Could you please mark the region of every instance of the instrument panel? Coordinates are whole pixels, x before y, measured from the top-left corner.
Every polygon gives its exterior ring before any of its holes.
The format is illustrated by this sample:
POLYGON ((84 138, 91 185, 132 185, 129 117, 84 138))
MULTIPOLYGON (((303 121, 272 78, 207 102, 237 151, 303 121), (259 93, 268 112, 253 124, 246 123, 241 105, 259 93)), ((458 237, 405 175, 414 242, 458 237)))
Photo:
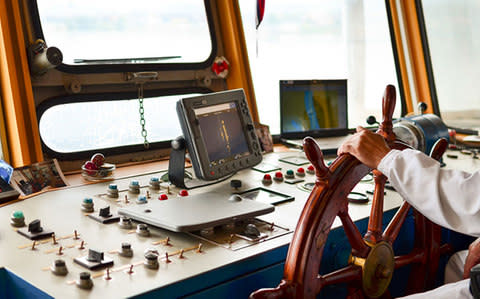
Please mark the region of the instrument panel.
MULTIPOLYGON (((298 151, 265 154, 263 162, 252 169, 242 170, 232 177, 216 184, 192 190, 180 189, 161 182, 166 170, 90 184, 50 191, 0 208, 0 218, 4 222, 0 229, 0 265, 8 275, 15 275, 25 283, 24 289, 38 292, 46 297, 100 297, 108 298, 153 296, 172 297, 213 295, 219 288, 235 290, 231 296, 244 297, 257 288, 275 286, 282 276, 285 257, 301 211, 314 183, 315 178, 303 153, 298 151), (121 207, 141 205, 141 201, 158 201, 166 197, 168 201, 181 201, 191 196, 199 196, 213 192, 223 194, 226 200, 234 194, 245 194, 258 188, 287 196, 289 200, 278 200, 272 213, 187 232, 177 232, 152 226, 117 214, 121 207), (27 230, 34 220, 32 231, 40 229, 48 236, 33 240, 18 232, 27 230), (112 191, 112 185, 116 185, 118 196, 108 196, 112 191), (22 215, 25 226, 17 227, 18 222, 22 215), (151 181, 160 181, 158 186, 152 187, 151 181)), ((369 217, 371 204, 370 200, 350 203, 349 213, 354 222, 369 217)), ((384 211, 396 209, 403 201, 396 192, 387 189, 384 211)), ((365 194, 368 200, 373 189, 373 178, 367 177, 353 189, 358 194, 365 194)), ((470 157, 464 157, 467 164, 480 162, 470 157)), ((341 224, 337 217, 333 226, 338 228, 341 224)), ((453 162, 461 159, 448 159, 453 162)))

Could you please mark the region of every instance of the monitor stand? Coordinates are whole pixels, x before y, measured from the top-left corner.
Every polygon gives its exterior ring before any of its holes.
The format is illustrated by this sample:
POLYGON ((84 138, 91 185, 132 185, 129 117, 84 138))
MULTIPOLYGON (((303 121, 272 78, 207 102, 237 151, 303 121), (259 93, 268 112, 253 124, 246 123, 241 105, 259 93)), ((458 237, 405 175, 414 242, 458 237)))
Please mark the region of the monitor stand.
POLYGON ((224 180, 234 175, 233 174, 214 180, 210 181, 206 181, 198 179, 193 177, 189 178, 188 185, 185 181, 185 166, 186 144, 186 139, 182 136, 180 136, 171 141, 171 150, 168 169, 168 178, 171 183, 177 187, 182 188, 188 189, 192 189, 213 184, 224 180))

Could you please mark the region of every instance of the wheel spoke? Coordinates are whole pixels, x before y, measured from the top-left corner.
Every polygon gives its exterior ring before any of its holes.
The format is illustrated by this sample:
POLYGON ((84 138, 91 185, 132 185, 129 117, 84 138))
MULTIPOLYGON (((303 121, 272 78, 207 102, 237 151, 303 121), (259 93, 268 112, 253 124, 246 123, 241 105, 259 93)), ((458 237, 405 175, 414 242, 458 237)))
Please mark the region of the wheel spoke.
POLYGON ((364 258, 366 257, 370 249, 365 243, 357 227, 352 220, 348 213, 347 206, 340 211, 338 215, 343 225, 344 230, 347 237, 352 248, 352 255, 364 258))
POLYGON ((368 230, 364 238, 367 241, 373 244, 375 244, 381 241, 383 211, 384 201, 384 189, 386 178, 380 171, 374 170, 375 187, 373 196, 371 212, 368 225, 368 230))
POLYGON ((362 276, 362 268, 356 265, 350 265, 333 272, 329 273, 325 275, 318 275, 317 279, 316 288, 317 295, 323 287, 334 284, 343 283, 360 280, 362 276))
POLYGON ((407 255, 397 256, 394 259, 395 265, 395 269, 397 269, 413 263, 422 263, 424 256, 424 252, 422 251, 413 251, 407 255))
POLYGON ((411 207, 409 203, 405 202, 404 202, 391 221, 385 231, 383 235, 383 239, 391 244, 395 241, 405 220, 407 215, 410 208, 411 207))

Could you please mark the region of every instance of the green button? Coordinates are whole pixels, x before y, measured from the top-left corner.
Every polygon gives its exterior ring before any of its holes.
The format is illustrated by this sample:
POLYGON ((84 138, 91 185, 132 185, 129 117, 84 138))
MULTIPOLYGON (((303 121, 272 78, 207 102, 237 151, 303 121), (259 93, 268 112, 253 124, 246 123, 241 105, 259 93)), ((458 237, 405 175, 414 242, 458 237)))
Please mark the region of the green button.
POLYGON ((294 171, 290 169, 286 171, 286 174, 289 175, 294 175, 294 171))
POLYGON ((17 219, 21 219, 24 218, 24 215, 22 211, 16 211, 13 213, 13 217, 17 219))
POLYGON ((92 198, 86 198, 82 201, 85 203, 92 203, 93 202, 92 198))

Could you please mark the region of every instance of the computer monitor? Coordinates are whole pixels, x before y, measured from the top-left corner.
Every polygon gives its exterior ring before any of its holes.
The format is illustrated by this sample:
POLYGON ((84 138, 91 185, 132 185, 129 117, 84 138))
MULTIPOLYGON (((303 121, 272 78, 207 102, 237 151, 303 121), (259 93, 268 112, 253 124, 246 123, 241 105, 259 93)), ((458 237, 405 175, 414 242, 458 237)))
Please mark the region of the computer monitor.
POLYGON ((180 99, 177 103, 177 112, 196 177, 205 180, 213 180, 228 176, 242 169, 251 167, 261 162, 262 158, 261 149, 248 108, 243 89, 236 89, 180 99))
POLYGON ((323 137, 347 135, 348 131, 347 94, 347 79, 339 80, 280 80, 280 102, 281 134, 281 139, 290 139, 303 138, 307 136, 316 137, 323 137))

